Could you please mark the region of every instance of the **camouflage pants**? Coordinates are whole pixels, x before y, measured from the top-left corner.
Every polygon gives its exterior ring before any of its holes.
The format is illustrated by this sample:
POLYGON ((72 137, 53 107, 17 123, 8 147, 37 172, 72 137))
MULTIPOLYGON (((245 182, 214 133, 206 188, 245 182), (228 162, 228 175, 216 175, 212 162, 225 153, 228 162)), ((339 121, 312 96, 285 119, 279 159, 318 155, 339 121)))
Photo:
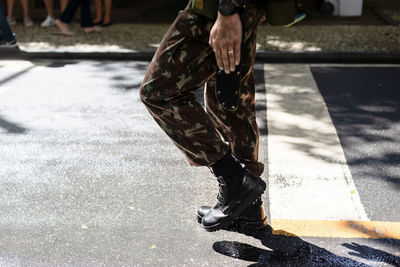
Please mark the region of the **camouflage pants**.
POLYGON ((256 42, 256 29, 264 14, 262 10, 253 5, 249 5, 247 9, 248 18, 246 22, 244 46, 241 68, 242 77, 240 97, 238 110, 234 112, 224 109, 217 99, 215 91, 215 75, 217 66, 214 54, 208 43, 209 35, 213 22, 193 13, 187 8, 180 13, 165 35, 150 65, 140 89, 140 96, 149 111, 159 125, 167 134, 184 154, 192 165, 208 166, 218 161, 230 150, 250 171, 260 176, 265 166, 258 159, 259 133, 256 122, 254 80, 253 76, 256 42), (205 110, 196 99, 193 92, 204 84, 205 90, 205 110))

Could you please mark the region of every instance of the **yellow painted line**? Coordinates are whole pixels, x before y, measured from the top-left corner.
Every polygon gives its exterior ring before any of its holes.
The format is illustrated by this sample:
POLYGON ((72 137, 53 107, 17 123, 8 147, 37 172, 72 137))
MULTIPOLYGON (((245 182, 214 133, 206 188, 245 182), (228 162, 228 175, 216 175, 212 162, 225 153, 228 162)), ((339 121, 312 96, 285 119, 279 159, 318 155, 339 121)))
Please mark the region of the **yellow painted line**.
POLYGON ((274 230, 274 234, 287 235, 292 235, 304 237, 344 238, 361 238, 380 239, 384 238, 393 239, 400 239, 400 222, 365 221, 337 221, 315 220, 298 220, 276 219, 272 219, 271 225, 274 230))

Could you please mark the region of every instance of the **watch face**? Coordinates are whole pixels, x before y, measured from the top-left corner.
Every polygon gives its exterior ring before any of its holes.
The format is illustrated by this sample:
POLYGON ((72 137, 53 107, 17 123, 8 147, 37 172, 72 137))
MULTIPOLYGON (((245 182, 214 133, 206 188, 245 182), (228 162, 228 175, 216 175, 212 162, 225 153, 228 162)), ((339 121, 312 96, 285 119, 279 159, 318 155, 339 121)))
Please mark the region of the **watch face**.
POLYGON ((231 15, 235 13, 235 5, 232 3, 221 3, 219 6, 219 10, 222 15, 227 16, 231 15))

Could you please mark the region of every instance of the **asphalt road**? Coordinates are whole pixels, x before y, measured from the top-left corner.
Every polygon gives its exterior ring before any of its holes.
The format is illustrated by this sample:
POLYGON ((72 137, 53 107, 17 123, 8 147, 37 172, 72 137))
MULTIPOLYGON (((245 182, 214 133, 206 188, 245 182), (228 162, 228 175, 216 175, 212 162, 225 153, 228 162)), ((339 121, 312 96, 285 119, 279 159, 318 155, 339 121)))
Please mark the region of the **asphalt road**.
MULTIPOLYGON (((327 230, 298 236, 260 234, 254 237, 240 233, 223 231, 207 234, 196 221, 195 211, 198 206, 215 202, 217 184, 207 168, 194 168, 188 165, 181 154, 158 127, 139 100, 138 89, 147 68, 148 62, 72 61, 0 61, 0 266, 48 266, 52 265, 119 266, 279 266, 283 265, 320 266, 400 266, 400 241, 388 232, 384 239, 340 236, 326 237, 327 230)), ((391 221, 395 228, 400 221, 398 210, 399 108, 398 88, 399 66, 375 67, 357 66, 348 73, 343 66, 260 65, 256 65, 257 117, 261 130, 261 159, 271 166, 262 178, 269 181, 270 192, 262 198, 274 228, 284 218, 296 226, 302 218, 322 221, 339 220, 391 221), (318 190, 310 191, 310 184, 304 181, 310 173, 326 168, 307 164, 329 164, 329 168, 348 166, 345 172, 346 183, 342 183, 341 175, 312 177, 318 190), (357 79, 363 81, 384 74, 383 91, 376 91, 373 96, 359 99, 357 79), (379 124, 365 123, 356 128, 346 127, 346 122, 359 124, 357 113, 353 110, 352 101, 359 103, 358 108, 365 108, 371 122, 379 124), (291 151, 305 158, 282 167, 280 153, 288 155, 285 147, 288 143, 291 151), (306 129, 289 124, 291 114, 310 119, 306 129), (325 122, 324 127, 337 131, 315 131, 311 121, 325 122), (312 147, 318 140, 316 133, 327 139, 317 145, 325 145, 327 152, 312 147), (301 99, 300 96, 319 97, 321 106, 313 106, 314 100, 301 99), (302 191, 306 192, 303 201, 289 201, 302 191), (327 187, 333 192, 351 191, 351 196, 331 194, 327 187), (377 106, 369 106, 376 94, 380 95, 377 106), (341 108, 347 108, 346 120, 340 119, 341 108), (361 139, 371 131, 375 134, 372 139, 361 139), (321 198, 325 208, 313 207, 321 198), (340 92, 333 92, 330 87, 333 83, 340 92), (366 153, 370 156, 364 161, 358 160, 366 153), (328 210, 332 209, 329 215, 315 210, 328 210), (314 116, 312 110, 325 110, 314 116), (306 139, 310 132, 314 143, 306 139), (282 84, 291 90, 280 90, 282 84), (283 115, 287 119, 276 124, 283 115), (386 128, 380 132, 381 121, 386 128), (339 76, 342 84, 334 83, 339 76), (300 80, 312 83, 296 84, 300 80), (316 91, 306 91, 315 85, 316 91), (304 107, 310 108, 309 114, 305 113, 304 107), (351 81, 350 90, 344 85, 351 81), (291 183, 284 174, 296 181, 291 183), (337 96, 345 93, 346 99, 337 96), (383 161, 385 168, 378 168, 383 161), (338 144, 346 144, 338 150, 338 144), (324 162, 315 161, 321 157, 324 162)))
POLYGON ((400 111, 400 68, 387 66, 383 67, 345 67, 313 67, 312 71, 327 105, 341 141, 349 166, 367 212, 373 220, 400 221, 400 205, 393 205, 393 203, 400 203, 400 111))

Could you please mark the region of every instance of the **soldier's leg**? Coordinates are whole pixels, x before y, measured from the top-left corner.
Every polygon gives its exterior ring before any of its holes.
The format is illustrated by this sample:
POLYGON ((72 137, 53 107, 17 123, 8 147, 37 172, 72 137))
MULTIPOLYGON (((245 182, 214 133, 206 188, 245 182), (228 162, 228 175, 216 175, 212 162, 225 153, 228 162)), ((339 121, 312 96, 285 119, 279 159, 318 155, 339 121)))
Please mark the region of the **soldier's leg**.
POLYGON ((217 178, 220 186, 218 197, 218 204, 205 215, 202 220, 203 227, 208 231, 218 230, 230 224, 253 202, 261 196, 266 186, 262 180, 241 167, 229 151, 229 147, 221 137, 211 118, 197 101, 194 96, 193 91, 215 75, 216 68, 215 57, 208 43, 209 33, 212 26, 211 22, 205 22, 186 9, 178 17, 170 28, 157 51, 143 82, 140 89, 141 98, 151 114, 161 127, 184 153, 193 165, 206 165, 210 167, 217 178))
MULTIPOLYGON (((256 43, 256 27, 263 17, 263 13, 262 9, 258 9, 254 6, 250 6, 248 11, 249 19, 247 20, 243 53, 244 55, 241 68, 242 77, 240 98, 238 110, 234 112, 224 109, 217 99, 215 79, 208 81, 205 88, 206 108, 208 113, 212 118, 215 125, 229 144, 232 152, 249 170, 258 176, 261 175, 264 169, 264 165, 258 161, 258 153, 259 133, 256 121, 255 110, 255 102, 254 79, 253 74, 256 43)), ((266 228, 268 222, 263 210, 261 197, 259 198, 251 205, 247 206, 233 223, 221 228, 224 229, 238 231, 252 231, 266 228)), ((198 220, 204 225, 214 208, 207 206, 202 206, 197 211, 198 220)))
POLYGON ((264 165, 258 161, 259 137, 259 130, 256 122, 255 109, 255 99, 254 78, 253 74, 256 45, 256 32, 257 26, 263 17, 263 13, 262 9, 258 9, 251 5, 248 10, 248 19, 246 22, 246 32, 243 50, 244 56, 242 60, 241 69, 242 76, 239 106, 237 111, 231 111, 224 109, 217 99, 215 87, 215 78, 208 81, 205 87, 206 108, 208 113, 212 118, 215 125, 229 143, 232 153, 251 171, 260 177, 264 169, 264 165))
POLYGON ((210 117, 196 100, 194 96, 193 91, 200 87, 215 74, 216 66, 214 55, 208 41, 209 32, 212 26, 211 22, 191 13, 188 9, 181 12, 164 37, 150 65, 140 89, 140 97, 155 120, 185 155, 192 165, 210 165, 223 158, 229 149, 228 145, 222 140, 219 133, 215 128, 210 117))

